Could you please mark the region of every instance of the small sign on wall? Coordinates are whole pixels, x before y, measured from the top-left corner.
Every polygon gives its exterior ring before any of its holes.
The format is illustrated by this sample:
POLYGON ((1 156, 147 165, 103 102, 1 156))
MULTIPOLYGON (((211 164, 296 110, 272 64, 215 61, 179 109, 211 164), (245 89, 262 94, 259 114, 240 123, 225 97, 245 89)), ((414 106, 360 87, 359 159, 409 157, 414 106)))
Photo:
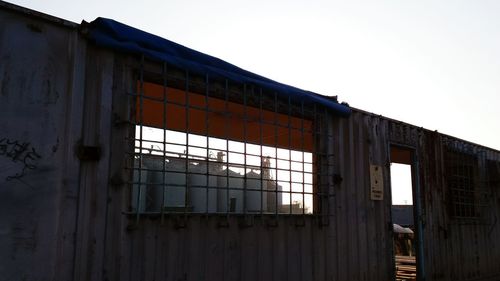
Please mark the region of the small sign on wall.
POLYGON ((370 195, 371 200, 383 200, 383 171, 382 166, 376 165, 370 165, 370 181, 371 197, 370 195))

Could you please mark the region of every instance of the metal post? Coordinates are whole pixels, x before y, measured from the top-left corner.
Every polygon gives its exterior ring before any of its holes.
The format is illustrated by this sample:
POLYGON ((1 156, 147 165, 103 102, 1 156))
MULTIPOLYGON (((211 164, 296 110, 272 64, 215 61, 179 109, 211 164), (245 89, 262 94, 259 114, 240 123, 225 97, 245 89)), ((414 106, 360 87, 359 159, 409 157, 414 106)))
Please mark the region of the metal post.
POLYGON ((418 249, 417 256, 417 277, 419 281, 426 281, 425 274, 424 253, 424 249, 423 245, 424 241, 423 236, 423 225, 422 221, 423 219, 421 201, 420 178, 419 165, 418 152, 419 154, 418 145, 415 151, 414 149, 413 158, 413 169, 415 177, 415 192, 416 200, 414 200, 416 212, 417 212, 417 237, 418 241, 417 245, 418 249))

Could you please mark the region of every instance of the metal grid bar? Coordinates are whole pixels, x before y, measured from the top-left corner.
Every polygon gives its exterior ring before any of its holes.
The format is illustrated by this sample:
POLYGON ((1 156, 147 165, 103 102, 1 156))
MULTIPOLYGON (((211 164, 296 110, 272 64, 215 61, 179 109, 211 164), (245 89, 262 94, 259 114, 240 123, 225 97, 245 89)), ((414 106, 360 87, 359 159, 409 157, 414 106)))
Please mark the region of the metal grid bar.
MULTIPOLYGON (((142 70, 140 76, 140 87, 139 92, 140 98, 139 96, 140 101, 139 112, 140 110, 139 117, 139 144, 141 148, 143 147, 142 143, 143 135, 143 122, 144 88, 144 78, 142 70)), ((141 210, 141 198, 143 197, 142 192, 143 194, 142 185, 142 158, 140 153, 138 163, 139 168, 138 177, 137 197, 136 208, 136 223, 138 223, 140 218, 141 210)), ((144 65, 144 56, 141 56, 141 69, 144 65)), ((146 197, 146 195, 143 196, 146 197)))
MULTIPOLYGON (((163 130, 163 149, 162 172, 162 185, 163 183, 162 189, 162 193, 161 216, 161 220, 163 224, 165 212, 165 197, 168 190, 165 189, 169 188, 166 185, 166 160, 167 153, 166 144, 167 134, 166 130, 163 130)), ((166 79, 167 71, 167 64, 164 62, 162 66, 163 88, 163 128, 167 128, 167 77, 166 79)))
POLYGON ((247 207, 248 209, 247 202, 247 183, 248 185, 247 176, 247 139, 248 141, 247 134, 247 86, 245 83, 243 86, 243 104, 244 108, 243 127, 243 136, 244 148, 243 146, 244 155, 243 159, 244 163, 243 173, 244 177, 243 182, 243 213, 247 213, 247 207))
MULTIPOLYGON (((291 127, 291 113, 292 107, 291 102, 291 98, 289 95, 288 100, 288 114, 287 118, 288 128, 288 143, 290 147, 291 145, 291 140, 292 142, 291 135, 292 137, 291 127)), ((291 180, 292 182, 292 172, 288 170, 289 179, 288 183, 290 188, 289 203, 289 214, 292 214, 293 210, 293 195, 292 188, 293 186, 291 180)), ((288 150, 288 157, 290 161, 292 159, 292 155, 291 150, 288 150)), ((291 169, 291 166, 289 162, 290 167, 291 169)))
POLYGON ((229 82, 226 78, 225 83, 224 99, 225 98, 224 104, 226 115, 225 119, 225 123, 226 149, 227 164, 226 167, 226 203, 225 201, 226 207, 226 216, 229 216, 229 214, 231 207, 230 192, 229 163, 229 123, 230 125, 228 118, 229 118, 233 117, 227 114, 228 111, 229 113, 229 82))
POLYGON ((455 141, 445 140, 443 142, 445 146, 445 173, 448 192, 449 213, 451 217, 455 219, 480 221, 485 219, 486 212, 482 211, 489 205, 486 202, 488 193, 485 187, 484 181, 485 175, 481 171, 480 166, 485 166, 484 154, 469 145, 460 143, 455 141))
POLYGON ((206 173, 205 177, 206 183, 206 188, 205 197, 206 209, 205 209, 207 216, 209 213, 209 190, 208 186, 210 185, 210 175, 209 177, 210 172, 209 161, 210 155, 210 151, 208 148, 210 143, 209 136, 209 128, 210 122, 208 110, 209 108, 209 78, 208 73, 205 77, 205 115, 206 121, 205 125, 206 141, 207 146, 206 153, 206 173))
MULTIPOLYGON (((314 154, 316 164, 315 166, 316 170, 312 172, 315 174, 316 182, 319 183, 321 182, 321 178, 318 171, 321 171, 321 158, 318 153, 319 148, 318 146, 320 134, 320 130, 321 126, 320 127, 321 121, 318 117, 317 110, 317 105, 315 104, 313 108, 313 115, 315 119, 315 123, 312 129, 314 130, 314 134, 315 152, 315 156, 314 154)), ((313 187, 318 195, 315 199, 316 201, 313 205, 317 212, 321 211, 322 189, 320 184, 317 184, 313 187)))
POLYGON ((168 69, 164 62, 162 70, 162 96, 158 98, 145 92, 144 59, 142 57, 138 94, 128 94, 136 97, 139 114, 134 114, 129 123, 136 130, 134 152, 128 153, 137 161, 133 166, 124 168, 131 170, 133 175, 127 184, 139 187, 132 190, 134 199, 137 195, 134 212, 137 221, 144 214, 160 214, 162 219, 167 213, 180 213, 186 216, 190 213, 217 214, 269 214, 306 215, 310 213, 317 215, 330 208, 321 207, 325 202, 330 185, 326 177, 331 176, 328 170, 330 154, 324 152, 321 142, 330 141, 330 137, 322 128, 327 119, 327 112, 319 112, 315 104, 311 118, 313 122, 306 127, 305 122, 306 111, 304 101, 296 105, 289 96, 282 104, 277 92, 272 94, 273 103, 272 120, 263 117, 265 97, 263 89, 254 90, 253 86, 242 84, 242 114, 230 111, 230 104, 234 103, 231 98, 233 85, 228 80, 224 81, 223 113, 225 142, 224 147, 212 147, 211 126, 210 117, 221 112, 210 107, 211 95, 209 76, 204 76, 204 104, 191 103, 190 97, 199 94, 190 92, 191 78, 190 72, 185 71, 184 82, 184 104, 169 96, 168 69), (204 132, 199 137, 204 137, 204 145, 193 142, 197 136, 192 134, 191 113, 195 114, 196 109, 205 115, 204 132), (146 100, 148 105, 161 103, 162 113, 161 128, 153 127, 145 120, 146 100), (170 127, 176 122, 184 122, 183 141, 171 140, 170 127), (250 143, 250 122, 258 122, 258 145, 250 143), (183 188, 184 200, 177 210, 173 204, 171 195, 183 188), (258 100, 258 117, 249 117, 249 99, 258 100), (170 107, 182 108, 184 117, 179 116, 179 120, 169 119, 170 107), (274 145, 270 146, 264 131, 264 125, 274 131, 274 145), (241 139, 235 137, 230 124, 241 124, 243 135, 241 139), (311 134, 312 139, 312 152, 306 152, 305 138, 311 134), (156 128, 162 130, 161 139, 155 139, 149 136, 156 128), (204 193, 202 206, 195 201, 200 196, 200 192, 204 193), (179 161, 183 162, 182 169, 170 167, 179 161), (211 167, 219 167, 224 174, 212 171, 211 167), (250 196, 256 195, 258 203, 250 201, 250 196), (264 148, 273 150, 272 154, 265 155, 264 148), (225 193, 225 198, 219 199, 221 188, 225 193), (180 182, 172 181, 180 176, 185 179, 180 182), (242 145, 242 152, 231 146, 242 145), (203 178, 203 182, 196 181, 194 175, 203 178), (152 180, 157 174, 161 174, 160 180, 152 180), (299 141, 293 138, 293 134, 301 136, 299 141), (177 150, 181 147, 185 148, 182 154, 177 150), (261 158, 259 163, 249 160, 261 158), (196 154, 196 151, 203 151, 204 155, 196 154), (232 171, 243 171, 242 175, 232 171), (161 190, 161 195, 157 194, 156 189, 161 190), (217 153, 217 158, 213 158, 213 153, 217 153), (226 183, 221 185, 220 178, 226 183), (295 142, 295 151, 291 148, 295 142), (217 200, 215 206, 211 200, 217 200), (240 157, 240 162, 233 159, 240 157), (221 207, 220 199, 225 207, 221 207), (257 179, 254 170, 258 172, 257 179), (144 193, 147 199, 143 201, 144 193))
MULTIPOLYGON (((263 118, 263 92, 261 87, 259 90, 259 141, 260 147, 259 147, 261 159, 260 164, 260 172, 261 170, 260 177, 260 212, 261 216, 263 214, 264 206, 264 177, 263 154, 263 122, 262 124, 263 118)), ((267 193, 267 189, 266 187, 266 191, 267 193)), ((266 204, 267 206, 267 201, 266 204)))
MULTIPOLYGON (((185 120, 186 124, 185 126, 186 130, 185 137, 185 143, 186 147, 185 152, 186 157, 185 158, 185 179, 186 189, 184 195, 185 195, 184 208, 184 215, 186 215, 188 211, 188 209, 187 211, 188 206, 187 202, 189 202, 190 196, 189 197, 190 189, 190 185, 188 169, 189 165, 189 141, 190 119, 190 115, 189 114, 190 110, 185 109, 185 116, 186 114, 185 120)), ((186 69, 185 76, 186 74, 185 83, 185 102, 187 108, 189 105, 189 73, 186 69)), ((165 129, 167 128, 162 128, 165 129)))
MULTIPOLYGON (((275 157, 278 157, 278 146, 277 148, 279 134, 277 125, 278 121, 278 97, 276 92, 274 92, 274 129, 275 149, 275 157)), ((274 190, 275 196, 274 194, 274 199, 275 207, 274 205, 275 215, 277 216, 279 212, 279 206, 278 195, 279 197, 278 191, 278 187, 279 185, 277 179, 275 182, 274 190)), ((278 160, 274 159, 276 167, 277 167, 278 160)), ((278 170, 276 168, 276 173, 275 177, 277 178, 277 174, 278 170)))
MULTIPOLYGON (((305 147, 304 140, 305 137, 304 132, 304 119, 301 119, 301 147, 302 167, 302 171, 305 171, 305 155, 304 151, 305 147)), ((302 214, 305 215, 305 188, 304 179, 303 177, 302 185, 302 201, 304 205, 304 207, 302 210, 302 214)), ((301 108, 301 115, 304 116, 304 103, 302 100, 300 104, 301 108)), ((302 176, 304 177, 305 175, 302 176)))

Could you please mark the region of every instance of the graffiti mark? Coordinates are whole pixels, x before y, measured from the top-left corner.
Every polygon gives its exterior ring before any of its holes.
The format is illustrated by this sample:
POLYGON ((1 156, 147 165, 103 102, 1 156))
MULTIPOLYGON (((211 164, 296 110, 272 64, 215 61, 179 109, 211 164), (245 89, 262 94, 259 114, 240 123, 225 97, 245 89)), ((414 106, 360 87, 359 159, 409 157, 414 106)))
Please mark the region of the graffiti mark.
POLYGON ((17 140, 12 140, 5 138, 0 138, 0 156, 5 157, 11 160, 12 162, 21 164, 21 170, 13 175, 5 177, 7 181, 15 179, 20 179, 26 174, 27 170, 32 170, 37 168, 37 161, 42 158, 42 157, 29 142, 21 142, 17 140))

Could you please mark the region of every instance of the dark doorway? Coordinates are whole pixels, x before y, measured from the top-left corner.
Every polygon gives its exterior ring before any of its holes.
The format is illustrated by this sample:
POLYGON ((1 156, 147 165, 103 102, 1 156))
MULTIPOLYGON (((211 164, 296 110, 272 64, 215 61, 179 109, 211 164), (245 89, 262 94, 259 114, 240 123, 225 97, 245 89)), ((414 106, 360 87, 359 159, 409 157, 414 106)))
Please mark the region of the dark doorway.
POLYGON ((391 213, 393 228, 393 240, 395 268, 395 280, 421 280, 417 276, 417 264, 419 252, 418 241, 416 233, 420 230, 416 222, 417 206, 415 199, 418 198, 416 190, 416 163, 414 155, 414 149, 396 146, 391 146, 391 166, 390 170, 391 178, 391 213))

